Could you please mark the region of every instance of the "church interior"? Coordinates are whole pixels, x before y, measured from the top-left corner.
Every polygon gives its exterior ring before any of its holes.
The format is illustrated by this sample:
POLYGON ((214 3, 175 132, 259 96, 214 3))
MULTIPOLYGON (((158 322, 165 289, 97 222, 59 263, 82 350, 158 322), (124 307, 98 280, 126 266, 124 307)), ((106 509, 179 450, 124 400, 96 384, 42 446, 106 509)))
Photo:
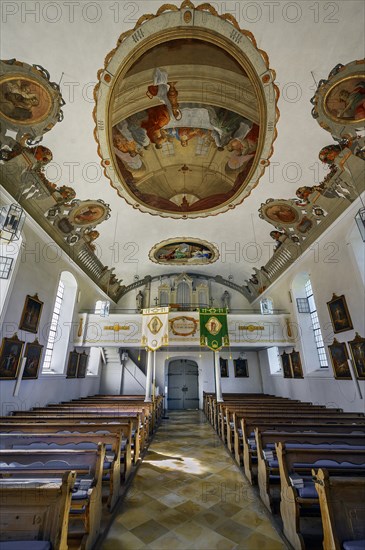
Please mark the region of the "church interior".
POLYGON ((51 1, 15 0, 1 2, 0 141, 0 496, 0 550, 137 550, 142 549, 249 550, 365 550, 365 246, 365 116, 364 3, 360 0, 277 1, 105 0, 51 1))

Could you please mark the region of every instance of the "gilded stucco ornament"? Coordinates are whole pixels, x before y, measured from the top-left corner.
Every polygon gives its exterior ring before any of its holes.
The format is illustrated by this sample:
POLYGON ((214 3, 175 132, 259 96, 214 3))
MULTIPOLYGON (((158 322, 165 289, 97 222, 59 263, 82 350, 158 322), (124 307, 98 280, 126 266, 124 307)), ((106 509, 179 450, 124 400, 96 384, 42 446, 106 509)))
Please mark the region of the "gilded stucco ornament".
POLYGON ((94 133, 105 174, 120 196, 136 209, 150 214, 183 219, 205 217, 233 209, 250 195, 269 163, 276 134, 278 88, 274 85, 275 73, 269 67, 267 54, 258 48, 252 34, 239 28, 237 21, 229 14, 219 15, 212 5, 204 4, 196 7, 190 2, 184 1, 180 8, 167 4, 161 7, 155 15, 148 14, 141 17, 134 29, 123 33, 112 51, 106 56, 104 69, 98 72, 98 82, 94 91, 95 102, 94 117, 96 125, 94 133))

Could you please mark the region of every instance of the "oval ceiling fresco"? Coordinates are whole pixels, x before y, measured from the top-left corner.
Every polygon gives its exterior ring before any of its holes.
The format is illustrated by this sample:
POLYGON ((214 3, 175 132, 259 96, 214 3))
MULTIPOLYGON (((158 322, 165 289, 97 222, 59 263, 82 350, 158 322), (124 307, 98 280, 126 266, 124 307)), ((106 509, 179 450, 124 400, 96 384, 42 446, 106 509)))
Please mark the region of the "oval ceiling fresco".
POLYGON ((163 241, 155 245, 149 252, 149 258, 155 263, 166 265, 204 265, 214 263, 219 257, 219 252, 215 245, 199 239, 184 237, 179 237, 163 241))
POLYGON ((95 90, 96 105, 94 115, 97 124, 95 134, 106 175, 122 197, 134 207, 144 212, 167 217, 182 218, 201 217, 226 211, 241 203, 252 191, 269 162, 276 133, 275 127, 278 116, 276 102, 278 93, 273 81, 275 74, 269 69, 267 55, 258 49, 251 34, 241 30, 232 17, 219 16, 212 7, 206 4, 196 8, 186 0, 180 9, 170 5, 161 8, 156 16, 145 16, 137 23, 136 28, 120 37, 117 48, 107 56, 104 70, 99 71, 99 82, 95 90))

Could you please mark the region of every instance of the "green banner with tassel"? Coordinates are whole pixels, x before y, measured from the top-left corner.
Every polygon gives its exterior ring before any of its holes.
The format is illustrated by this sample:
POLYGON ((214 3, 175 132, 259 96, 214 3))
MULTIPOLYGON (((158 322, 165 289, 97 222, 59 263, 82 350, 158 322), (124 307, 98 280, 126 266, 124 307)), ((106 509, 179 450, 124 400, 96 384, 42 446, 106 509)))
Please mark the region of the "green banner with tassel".
POLYGON ((227 308, 203 308, 199 309, 200 319, 200 345, 208 347, 214 351, 218 351, 225 346, 229 346, 228 326, 227 317, 227 308))

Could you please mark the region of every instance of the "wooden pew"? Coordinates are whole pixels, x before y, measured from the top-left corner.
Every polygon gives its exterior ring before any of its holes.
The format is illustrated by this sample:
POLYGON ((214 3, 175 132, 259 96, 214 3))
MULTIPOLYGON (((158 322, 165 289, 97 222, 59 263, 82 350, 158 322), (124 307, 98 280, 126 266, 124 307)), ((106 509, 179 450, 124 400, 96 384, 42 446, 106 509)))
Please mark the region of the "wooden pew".
POLYGON ((244 464, 245 473, 249 480, 253 482, 252 478, 250 474, 251 466, 250 448, 247 442, 247 439, 257 426, 264 424, 280 425, 280 427, 284 424, 307 424, 309 427, 313 425, 324 424, 332 425, 345 424, 353 426, 365 426, 365 418, 362 416, 352 416, 352 413, 326 414, 321 414, 309 415, 302 413, 299 418, 292 414, 283 413, 282 415, 270 414, 272 415, 262 414, 257 415, 251 414, 246 414, 240 418, 238 415, 234 414, 234 447, 235 459, 239 465, 244 464), (242 434, 245 434, 245 439, 242 434))
POLYGON ((99 443, 97 451, 89 450, 78 451, 74 450, 60 450, 56 449, 51 451, 41 450, 0 450, 0 475, 18 479, 43 478, 50 479, 55 477, 60 479, 66 470, 76 471, 76 483, 80 483, 78 493, 73 494, 69 519, 74 521, 81 520, 84 526, 84 533, 81 543, 82 550, 91 550, 95 544, 100 532, 102 501, 102 485, 103 467, 105 459, 105 446, 99 443))
POLYGON ((76 472, 64 472, 61 483, 44 484, 40 482, 25 484, 24 481, 16 483, 11 480, 0 480, 0 500, 1 504, 0 521, 0 545, 3 550, 7 550, 7 541, 18 541, 21 548, 28 549, 30 541, 49 541, 51 550, 68 550, 67 542, 68 526, 72 492, 76 477, 76 472))
POLYGON ((88 413, 81 414, 63 410, 59 412, 55 411, 42 414, 37 414, 33 411, 6 417, 0 417, 0 423, 32 423, 47 424, 60 422, 73 424, 97 424, 101 423, 106 424, 114 424, 122 426, 129 422, 132 422, 132 438, 133 458, 134 464, 139 460, 146 443, 146 438, 145 429, 141 428, 143 422, 140 413, 117 415, 109 416, 102 414, 88 413))
POLYGON ((261 500, 270 511, 274 511, 272 506, 274 498, 273 491, 274 488, 271 480, 272 476, 278 476, 279 472, 275 452, 273 452, 273 459, 269 461, 265 458, 264 454, 269 450, 274 451, 275 447, 275 443, 284 443, 286 447, 295 445, 302 446, 308 445, 309 446, 317 445, 319 447, 323 445, 342 446, 348 445, 362 447, 365 451, 365 434, 334 433, 326 432, 318 433, 288 432, 275 430, 271 431, 262 431, 256 427, 255 434, 257 453, 257 459, 258 483, 261 500))
POLYGON ((121 437, 120 433, 92 434, 62 434, 53 432, 47 433, 31 433, 23 434, 6 433, 0 432, 0 450, 20 450, 20 449, 33 451, 42 449, 47 450, 52 452, 53 449, 66 450, 72 449, 79 450, 93 449, 97 450, 99 443, 103 443, 106 448, 106 459, 108 466, 106 470, 104 465, 103 476, 107 478, 108 492, 107 506, 112 510, 116 504, 119 498, 121 473, 121 437))
MULTIPOLYGON (((263 403, 236 407, 226 406, 224 413, 220 411, 219 415, 221 426, 220 430, 218 432, 222 439, 228 446, 231 452, 234 441, 232 426, 234 426, 234 422, 233 415, 240 416, 252 413, 263 414, 267 413, 271 414, 292 413, 298 416, 300 416, 302 412, 322 413, 326 409, 322 406, 314 406, 309 403, 301 403, 291 402, 281 403, 273 402, 262 404, 263 403)), ((332 413, 338 413, 342 412, 342 409, 331 409, 332 413)))
POLYGON ((295 550, 305 550, 305 544, 301 529, 301 512, 306 509, 313 509, 313 505, 318 505, 319 501, 315 488, 311 484, 312 469, 324 467, 329 471, 330 475, 349 476, 365 475, 365 450, 347 450, 322 448, 318 449, 286 449, 285 444, 278 442, 275 447, 279 465, 281 492, 280 511, 283 524, 283 533, 295 550), (292 484, 289 476, 296 472, 300 477, 304 477, 307 485, 302 489, 296 489, 292 484), (350 469, 344 468, 344 463, 350 463, 354 467, 350 469))
POLYGON ((132 408, 124 408, 117 406, 89 406, 85 405, 81 406, 71 406, 67 404, 63 405, 51 406, 45 408, 33 409, 25 413, 22 411, 15 411, 12 416, 18 417, 27 416, 37 416, 41 417, 53 415, 67 415, 70 419, 75 418, 81 415, 88 416, 113 417, 115 421, 121 418, 125 418, 139 415, 140 422, 142 430, 140 426, 140 436, 143 441, 143 446, 148 441, 151 430, 150 425, 151 427, 150 419, 144 408, 140 409, 134 407, 132 408))
POLYGON ((349 542, 358 541, 358 548, 365 548, 365 504, 364 500, 365 492, 365 477, 338 477, 330 476, 326 469, 319 469, 317 472, 313 470, 313 475, 319 499, 324 534, 323 541, 323 550, 341 550, 346 547, 349 550, 349 542))
POLYGON ((106 424, 100 423, 86 424, 75 422, 69 422, 60 420, 48 423, 34 422, 0 422, 0 433, 37 434, 41 434, 66 433, 78 435, 97 434, 115 434, 121 442, 121 453, 120 457, 121 465, 121 472, 124 473, 124 480, 127 480, 131 472, 131 454, 132 426, 132 422, 113 424, 106 424))

